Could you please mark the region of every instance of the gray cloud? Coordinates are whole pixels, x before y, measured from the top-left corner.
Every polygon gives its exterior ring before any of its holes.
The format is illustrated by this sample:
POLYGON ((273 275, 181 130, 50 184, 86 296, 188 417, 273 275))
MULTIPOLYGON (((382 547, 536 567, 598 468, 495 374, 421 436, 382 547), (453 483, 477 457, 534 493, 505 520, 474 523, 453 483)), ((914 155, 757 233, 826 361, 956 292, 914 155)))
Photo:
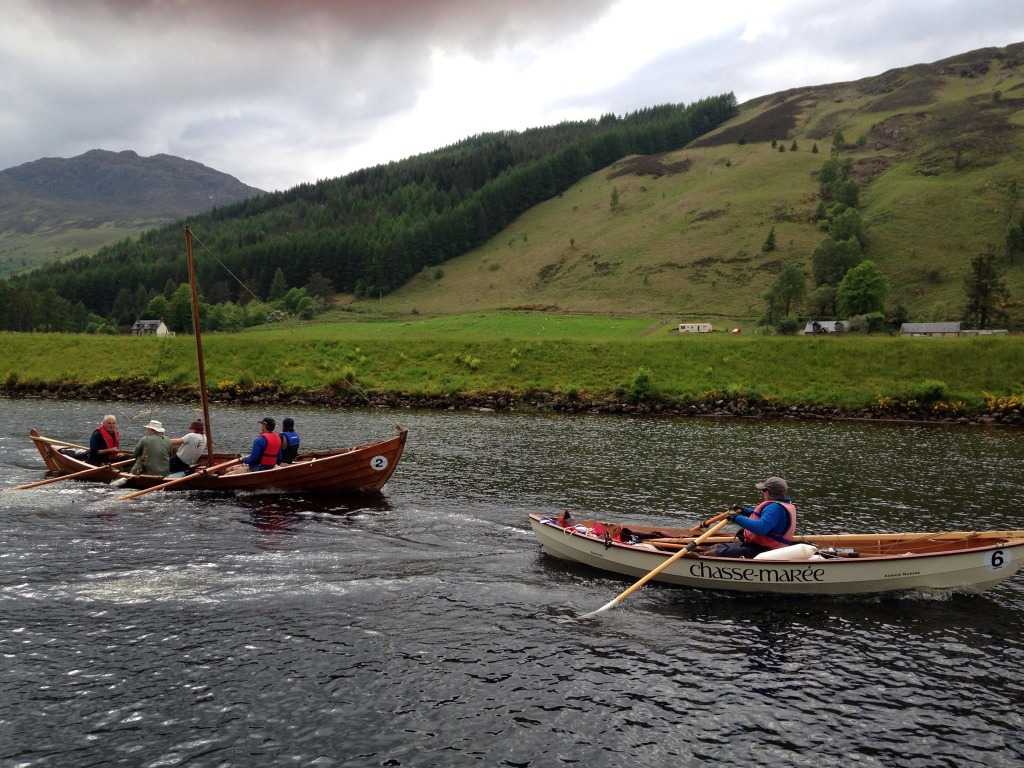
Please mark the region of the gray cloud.
MULTIPOLYGON (((407 122, 430 82, 435 51, 487 60, 504 50, 513 61, 553 48, 596 23, 616 3, 611 0, 519 0, 515 3, 468 0, 291 0, 6 0, 0 43, 0 169, 47 156, 69 157, 94 148, 171 153, 201 162, 261 188, 274 189, 338 174, 440 145, 423 146, 426 125, 408 125, 409 142, 363 150, 378 136, 407 122)), ((743 99, 795 86, 860 77, 989 45, 1004 45, 1024 39, 1024 7, 1016 0, 980 0, 976 2, 863 0, 852 7, 819 0, 802 0, 778 17, 775 27, 752 39, 744 39, 744 24, 662 55, 630 75, 627 48, 644 40, 627 40, 606 56, 622 56, 626 81, 612 86, 596 82, 584 94, 535 93, 531 106, 546 105, 554 121, 573 108, 594 117, 604 112, 621 113, 665 102, 685 102, 731 90, 743 99)), ((449 144, 475 132, 452 118, 439 127, 449 144)), ((684 22, 685 10, 677 20, 650 18, 651 24, 684 22)), ((492 124, 488 130, 529 126, 492 124)))
MULTIPOLYGON (((677 49, 657 58, 626 81, 602 92, 596 97, 618 114, 661 103, 687 103, 711 95, 734 92, 740 102, 795 87, 846 81, 877 75, 890 69, 931 62, 983 47, 1000 47, 1024 40, 1024 5, 1012 0, 979 0, 975 2, 913 2, 893 3, 888 0, 865 0, 853 6, 838 5, 830 0, 811 0, 788 10, 781 18, 778 28, 752 40, 743 40, 745 25, 741 22, 727 32, 677 49)), ((584 102, 594 102, 593 93, 584 102)))

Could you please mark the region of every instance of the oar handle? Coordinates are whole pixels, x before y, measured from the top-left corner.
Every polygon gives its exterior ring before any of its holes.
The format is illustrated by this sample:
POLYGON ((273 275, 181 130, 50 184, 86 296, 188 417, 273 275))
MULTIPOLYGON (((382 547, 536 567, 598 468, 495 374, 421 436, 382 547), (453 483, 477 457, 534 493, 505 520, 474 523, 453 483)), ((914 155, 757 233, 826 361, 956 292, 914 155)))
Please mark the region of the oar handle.
POLYGON ((726 510, 705 520, 701 523, 699 527, 703 529, 721 520, 724 520, 733 510, 726 510))
POLYGON ((240 463, 240 459, 236 459, 199 470, 195 473, 144 489, 120 496, 114 499, 115 501, 128 500, 148 493, 192 480, 201 475, 224 469, 234 464, 240 463))

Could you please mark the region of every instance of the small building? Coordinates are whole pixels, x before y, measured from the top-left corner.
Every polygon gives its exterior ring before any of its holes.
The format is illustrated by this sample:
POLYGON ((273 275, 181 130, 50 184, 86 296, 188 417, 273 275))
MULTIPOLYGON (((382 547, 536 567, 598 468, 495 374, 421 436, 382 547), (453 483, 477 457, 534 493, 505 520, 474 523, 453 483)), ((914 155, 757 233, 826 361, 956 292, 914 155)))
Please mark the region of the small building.
POLYGON ((131 335, 148 335, 165 336, 170 335, 170 331, 162 320, 144 319, 139 319, 133 325, 131 331, 131 335))
POLYGON ((678 327, 678 332, 683 333, 708 333, 712 332, 712 326, 710 323, 702 322, 696 323, 680 323, 678 327))
POLYGON ((910 323, 902 323, 900 330, 900 335, 915 336, 958 336, 961 332, 961 322, 942 322, 910 323))
POLYGON ((846 325, 844 321, 836 320, 814 320, 807 323, 803 332, 805 335, 824 334, 835 334, 846 330, 846 325))

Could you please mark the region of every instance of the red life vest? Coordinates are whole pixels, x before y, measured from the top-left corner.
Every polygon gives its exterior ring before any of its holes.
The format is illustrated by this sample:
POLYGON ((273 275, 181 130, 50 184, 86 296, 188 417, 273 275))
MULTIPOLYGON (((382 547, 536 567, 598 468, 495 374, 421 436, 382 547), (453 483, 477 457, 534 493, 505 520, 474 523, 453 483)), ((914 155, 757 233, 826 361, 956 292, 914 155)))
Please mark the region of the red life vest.
POLYGON ((97 429, 104 441, 108 449, 119 449, 119 432, 115 429, 113 433, 108 432, 101 424, 97 429))
POLYGON ((267 468, 276 466, 278 462, 278 458, 281 448, 281 437, 277 433, 271 432, 264 432, 262 435, 266 442, 266 446, 264 452, 260 458, 260 465, 267 468))
POLYGON ((758 519, 762 510, 769 504, 774 503, 782 505, 787 511, 789 516, 789 524, 784 534, 771 533, 766 535, 758 535, 744 528, 743 535, 743 541, 766 547, 770 549, 776 549, 791 545, 796 526, 796 508, 791 502, 775 500, 767 500, 758 505, 749 516, 752 519, 758 519))

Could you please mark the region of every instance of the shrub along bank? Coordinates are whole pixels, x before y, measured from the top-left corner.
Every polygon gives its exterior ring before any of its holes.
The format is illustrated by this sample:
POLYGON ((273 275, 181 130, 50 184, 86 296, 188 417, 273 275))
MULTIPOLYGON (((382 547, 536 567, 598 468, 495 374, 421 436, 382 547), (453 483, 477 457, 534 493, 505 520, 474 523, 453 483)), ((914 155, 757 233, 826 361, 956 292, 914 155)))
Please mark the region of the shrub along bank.
MULTIPOLYGON (((627 338, 601 334, 579 338, 526 338, 386 336, 373 324, 342 334, 327 328, 304 329, 300 335, 275 330, 250 334, 203 336, 208 385, 214 402, 285 403, 336 406, 371 405, 400 408, 469 408, 788 418, 860 418, 1021 424, 1024 407, 1024 341, 1023 337, 932 339, 885 337, 802 338, 658 335, 627 338)), ((166 339, 48 334, 0 334, 6 359, 0 365, 0 396, 194 402, 199 400, 193 340, 185 335, 166 339)))

